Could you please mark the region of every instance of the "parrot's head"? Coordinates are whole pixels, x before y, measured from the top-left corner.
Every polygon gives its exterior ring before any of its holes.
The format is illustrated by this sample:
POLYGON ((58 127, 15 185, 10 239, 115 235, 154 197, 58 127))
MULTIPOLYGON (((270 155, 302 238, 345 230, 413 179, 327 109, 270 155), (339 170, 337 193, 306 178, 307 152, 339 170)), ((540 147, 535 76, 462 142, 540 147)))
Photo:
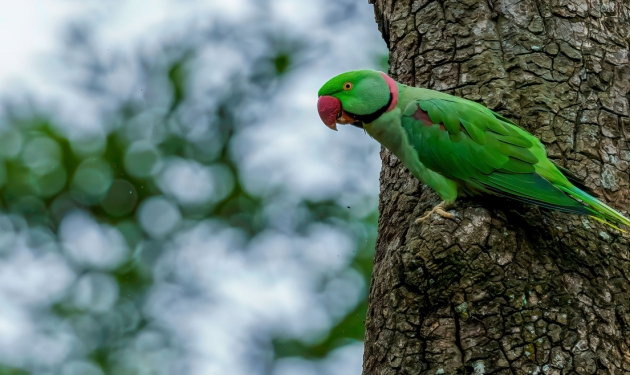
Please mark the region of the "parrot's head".
POLYGON ((384 73, 371 70, 358 70, 343 73, 331 79, 322 86, 318 93, 318 112, 324 124, 333 130, 337 130, 336 123, 343 124, 350 124, 362 128, 364 123, 370 123, 383 114, 396 106, 398 95, 398 88, 396 82, 384 73))

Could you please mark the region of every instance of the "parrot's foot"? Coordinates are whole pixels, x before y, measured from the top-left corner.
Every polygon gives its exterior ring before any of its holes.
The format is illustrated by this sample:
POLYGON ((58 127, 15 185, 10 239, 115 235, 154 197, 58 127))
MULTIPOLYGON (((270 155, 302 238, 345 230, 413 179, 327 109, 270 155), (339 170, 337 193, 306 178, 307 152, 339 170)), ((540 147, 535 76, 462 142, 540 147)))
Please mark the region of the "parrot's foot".
POLYGON ((454 215, 444 211, 448 209, 452 206, 452 202, 443 201, 437 205, 431 210, 423 216, 415 220, 415 223, 418 224, 422 223, 434 213, 436 213, 444 218, 451 219, 455 219, 454 215))

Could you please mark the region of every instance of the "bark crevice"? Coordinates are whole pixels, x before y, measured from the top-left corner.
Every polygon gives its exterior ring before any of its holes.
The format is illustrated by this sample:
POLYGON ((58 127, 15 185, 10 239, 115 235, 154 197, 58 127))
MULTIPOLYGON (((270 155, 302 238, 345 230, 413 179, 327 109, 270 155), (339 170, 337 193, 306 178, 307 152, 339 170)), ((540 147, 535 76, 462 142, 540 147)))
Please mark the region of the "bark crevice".
POLYGON ((466 366, 465 355, 465 351, 462 344, 461 333, 460 317, 458 311, 456 311, 456 307, 451 303, 451 313, 454 317, 455 329, 455 344, 459 350, 461 358, 463 375, 468 375, 468 366, 466 366))

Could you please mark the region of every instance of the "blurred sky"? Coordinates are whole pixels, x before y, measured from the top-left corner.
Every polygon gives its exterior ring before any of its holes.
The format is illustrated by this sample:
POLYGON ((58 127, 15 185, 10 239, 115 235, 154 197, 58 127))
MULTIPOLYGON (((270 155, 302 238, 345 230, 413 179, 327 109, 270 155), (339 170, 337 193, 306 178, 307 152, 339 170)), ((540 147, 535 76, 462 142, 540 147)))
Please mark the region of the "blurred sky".
POLYGON ((133 48, 143 41, 159 38, 172 31, 173 27, 164 27, 168 23, 185 23, 196 16, 212 14, 222 17, 245 17, 247 13, 247 2, 243 0, 219 1, 180 1, 158 0, 151 1, 151 7, 143 0, 118 1, 82 0, 0 0, 0 38, 5 56, 11 56, 1 61, 0 68, 0 81, 4 84, 10 83, 31 84, 30 88, 35 88, 42 83, 39 79, 45 76, 45 70, 41 69, 44 64, 42 60, 57 52, 64 32, 69 22, 79 19, 85 19, 103 24, 102 35, 105 48, 110 43, 123 48, 133 48), (163 35, 150 35, 156 31, 163 35))
MULTIPOLYGON (((350 69, 377 68, 377 61, 386 51, 367 0, 49 0, 0 0, 0 97, 15 102, 33 100, 54 115, 62 133, 71 140, 112 132, 106 118, 119 103, 86 94, 74 84, 89 75, 69 62, 80 59, 68 51, 68 39, 73 25, 90 25, 94 56, 115 57, 101 84, 120 98, 155 100, 138 77, 138 59, 159 56, 163 45, 222 23, 248 31, 202 47, 193 62, 192 96, 210 106, 218 98, 212 95, 234 82, 229 79, 265 52, 255 36, 264 30, 277 36, 281 43, 295 39, 306 40, 294 73, 289 74, 278 91, 263 104, 245 109, 256 114, 256 123, 235 133, 232 150, 249 192, 263 196, 270 190, 285 191, 282 199, 271 200, 264 209, 271 226, 248 242, 240 231, 212 219, 183 224, 183 207, 219 199, 222 171, 184 158, 164 158, 154 176, 163 195, 142 201, 136 218, 149 239, 140 248, 160 240, 164 249, 153 262, 154 283, 139 313, 131 308, 123 320, 141 314, 162 330, 147 328, 120 355, 120 362, 133 355, 147 362, 147 374, 187 374, 360 375, 363 343, 344 345, 323 360, 284 358, 265 369, 258 367, 269 363, 268 338, 280 336, 315 341, 365 296, 367 285, 358 273, 348 268, 359 240, 370 236, 353 234, 324 223, 315 223, 299 234, 294 226, 302 213, 292 203, 333 199, 341 206, 353 206, 352 215, 361 218, 375 210, 378 192, 379 146, 359 129, 344 126, 336 133, 322 125, 316 113, 316 93, 321 84, 334 75, 350 69)), ((101 374, 78 347, 86 345, 76 327, 89 323, 62 322, 42 311, 62 298, 97 315, 110 312, 119 299, 118 283, 108 273, 140 250, 127 247, 119 229, 100 223, 84 211, 73 211, 63 219, 52 250, 42 257, 16 225, 0 217, 2 257, 0 261, 0 354, 0 362, 29 369, 33 374, 101 374)), ((137 148, 145 145, 140 134, 151 130, 130 128, 125 130, 137 148)))

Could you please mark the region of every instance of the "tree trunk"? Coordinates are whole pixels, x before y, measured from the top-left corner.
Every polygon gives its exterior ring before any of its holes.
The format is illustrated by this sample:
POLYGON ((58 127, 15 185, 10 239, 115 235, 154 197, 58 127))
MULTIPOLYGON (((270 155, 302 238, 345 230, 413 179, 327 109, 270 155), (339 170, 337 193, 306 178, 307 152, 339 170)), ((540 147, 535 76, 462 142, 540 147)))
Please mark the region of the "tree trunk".
MULTIPOLYGON (((393 155, 383 149, 382 161, 379 231, 366 327, 364 375, 422 374, 630 374, 630 268, 629 237, 586 217, 557 213, 499 198, 460 199, 455 209, 456 221, 434 216, 417 226, 413 220, 440 201, 436 194, 416 180, 393 155)), ((606 202, 626 215, 629 208, 630 121, 628 117, 630 2, 603 0, 445 0, 374 0, 377 22, 390 50, 390 74, 402 83, 443 91, 477 101, 518 123, 543 141, 550 158, 574 172, 606 202)))

